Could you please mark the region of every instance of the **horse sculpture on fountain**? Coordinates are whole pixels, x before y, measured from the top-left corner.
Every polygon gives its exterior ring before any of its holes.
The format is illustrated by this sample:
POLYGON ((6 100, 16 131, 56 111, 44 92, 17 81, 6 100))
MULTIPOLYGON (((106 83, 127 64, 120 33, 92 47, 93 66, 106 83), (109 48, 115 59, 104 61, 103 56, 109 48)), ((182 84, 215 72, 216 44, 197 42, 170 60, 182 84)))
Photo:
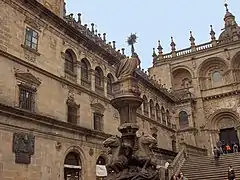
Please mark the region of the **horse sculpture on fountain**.
POLYGON ((108 172, 111 173, 113 172, 118 173, 122 170, 127 166, 128 159, 122 154, 122 145, 121 138, 117 136, 111 136, 103 142, 104 147, 109 148, 111 149, 111 153, 112 157, 110 160, 110 161, 106 166, 108 172))
POLYGON ((156 165, 153 160, 152 156, 151 147, 152 145, 156 144, 156 139, 150 135, 144 134, 138 138, 136 142, 138 147, 137 151, 134 153, 131 149, 130 147, 123 146, 120 138, 116 136, 113 136, 107 139, 103 142, 104 146, 110 148, 111 150, 112 157, 110 161, 106 166, 107 169, 109 174, 108 179, 109 180, 158 180, 158 174, 155 169, 156 165), (131 153, 129 154, 129 148, 131 153), (125 151, 128 149, 128 152, 125 151))

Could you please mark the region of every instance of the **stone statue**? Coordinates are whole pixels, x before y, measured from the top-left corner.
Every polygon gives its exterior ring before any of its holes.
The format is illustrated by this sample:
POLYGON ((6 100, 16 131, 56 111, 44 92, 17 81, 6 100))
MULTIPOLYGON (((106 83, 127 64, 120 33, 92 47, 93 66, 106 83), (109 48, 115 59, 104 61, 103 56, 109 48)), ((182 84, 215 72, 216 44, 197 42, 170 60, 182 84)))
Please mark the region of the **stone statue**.
POLYGON ((130 58, 128 57, 125 58, 120 61, 117 67, 116 73, 116 77, 119 79, 130 76, 134 76, 134 73, 138 66, 139 64, 140 66, 140 61, 137 54, 135 52, 134 47, 134 43, 136 43, 137 36, 135 34, 131 34, 131 35, 128 39, 128 44, 131 45, 131 49, 132 55, 130 58))
POLYGON ((140 164, 145 168, 150 165, 156 165, 152 160, 152 156, 153 154, 150 148, 155 144, 157 143, 157 141, 153 136, 146 134, 143 133, 138 139, 138 148, 135 154, 141 162, 140 164))
POLYGON ((111 171, 118 173, 122 170, 127 166, 128 159, 122 154, 121 155, 122 149, 122 145, 121 138, 117 136, 113 136, 111 137, 110 137, 103 142, 104 147, 110 148, 111 150, 112 157, 106 167, 108 172, 112 172, 111 171))

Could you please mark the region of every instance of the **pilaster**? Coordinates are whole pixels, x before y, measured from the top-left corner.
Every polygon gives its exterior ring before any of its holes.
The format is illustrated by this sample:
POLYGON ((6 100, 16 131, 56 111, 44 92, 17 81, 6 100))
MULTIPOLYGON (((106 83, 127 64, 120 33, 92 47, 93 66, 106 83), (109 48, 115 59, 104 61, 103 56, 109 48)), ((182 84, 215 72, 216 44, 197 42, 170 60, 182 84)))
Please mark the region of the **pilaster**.
POLYGON ((89 71, 91 82, 91 90, 94 91, 95 91, 95 70, 94 69, 90 69, 89 71))

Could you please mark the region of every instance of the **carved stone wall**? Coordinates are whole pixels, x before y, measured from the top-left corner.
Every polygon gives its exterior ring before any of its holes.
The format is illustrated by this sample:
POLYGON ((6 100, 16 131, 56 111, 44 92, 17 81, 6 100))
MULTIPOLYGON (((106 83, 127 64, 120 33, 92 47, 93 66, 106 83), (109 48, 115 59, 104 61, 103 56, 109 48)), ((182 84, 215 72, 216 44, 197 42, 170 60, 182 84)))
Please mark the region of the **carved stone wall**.
MULTIPOLYGON (((110 104, 112 95, 107 93, 107 82, 106 77, 110 74, 115 80, 115 67, 111 66, 106 60, 98 54, 92 51, 80 43, 66 35, 65 31, 48 19, 37 16, 37 14, 42 14, 32 9, 25 9, 26 4, 18 5, 21 1, 9 0, 0 1, 0 16, 3 33, 2 41, 0 41, 0 77, 7 77, 5 78, 0 78, 0 103, 19 111, 19 83, 29 84, 36 90, 35 99, 35 109, 34 113, 18 121, 12 117, 0 117, 0 143, 5 145, 0 147, 1 154, 0 159, 4 161, 4 169, 0 162, 0 180, 2 173, 6 175, 10 174, 8 178, 13 178, 21 180, 27 177, 30 179, 63 179, 63 162, 66 155, 72 148, 81 154, 82 167, 82 171, 84 179, 95 179, 95 173, 92 169, 94 169, 97 158, 106 150, 101 146, 103 136, 107 134, 118 134, 117 128, 119 125, 119 114, 110 104), (33 155, 31 152, 31 161, 29 165, 28 171, 31 175, 22 166, 15 163, 15 152, 12 151, 13 133, 24 133, 33 135, 35 138, 35 150, 33 155), (65 53, 68 48, 76 55, 75 61, 76 77, 74 81, 70 78, 66 77, 64 71, 65 53), (24 46, 25 32, 26 26, 34 29, 39 35, 38 51, 31 51, 24 46), (77 125, 72 125, 67 122, 67 101, 69 97, 73 97, 75 102, 79 107, 77 117, 77 125), (103 132, 93 131, 93 114, 96 110, 104 114, 103 118, 104 124, 103 132), (103 93, 97 93, 95 90, 95 84, 94 69, 98 66, 103 72, 103 93), (87 73, 89 77, 88 82, 81 83, 81 59, 86 60, 88 68, 87 73), (45 120, 48 125, 44 126, 33 121, 34 115, 41 115, 47 118, 45 120), (48 118, 58 120, 60 124, 60 130, 48 118), (19 79, 16 74, 25 74, 24 78, 19 79), (79 134, 79 128, 86 128, 84 132, 79 134), (91 136, 96 133, 99 135, 91 136), (17 174, 19 171, 21 175, 17 174)), ((138 117, 138 122, 142 131, 150 134, 156 133, 159 146, 165 149, 172 150, 172 136, 176 134, 172 124, 176 124, 173 116, 174 112, 174 108, 169 98, 153 89, 145 82, 141 82, 142 94, 147 96, 148 100, 152 99, 155 105, 157 103, 169 111, 171 116, 171 124, 164 124, 149 116, 148 117, 139 112, 138 117), (152 127, 157 130, 152 132, 152 127)), ((50 5, 45 4, 51 11, 51 5, 57 12, 63 1, 49 1, 38 1, 42 3, 46 2, 50 5), (54 5, 59 2, 58 6, 54 5)), ((29 113, 24 111, 22 114, 29 113)), ((7 111, 3 109, 1 111, 7 111)))

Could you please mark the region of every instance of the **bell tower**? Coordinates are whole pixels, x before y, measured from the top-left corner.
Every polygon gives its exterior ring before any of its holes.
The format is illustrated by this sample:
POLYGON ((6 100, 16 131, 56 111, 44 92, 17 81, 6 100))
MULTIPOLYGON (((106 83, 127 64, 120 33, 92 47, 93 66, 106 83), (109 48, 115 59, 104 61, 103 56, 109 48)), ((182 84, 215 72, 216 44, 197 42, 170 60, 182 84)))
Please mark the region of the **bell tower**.
POLYGON ((38 2, 42 4, 47 8, 57 15, 58 16, 62 18, 64 16, 65 8, 64 0, 37 0, 38 2))

